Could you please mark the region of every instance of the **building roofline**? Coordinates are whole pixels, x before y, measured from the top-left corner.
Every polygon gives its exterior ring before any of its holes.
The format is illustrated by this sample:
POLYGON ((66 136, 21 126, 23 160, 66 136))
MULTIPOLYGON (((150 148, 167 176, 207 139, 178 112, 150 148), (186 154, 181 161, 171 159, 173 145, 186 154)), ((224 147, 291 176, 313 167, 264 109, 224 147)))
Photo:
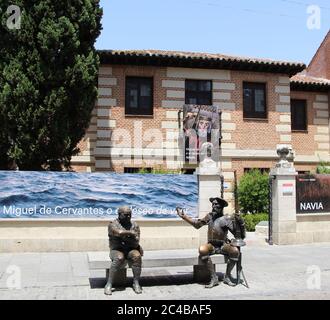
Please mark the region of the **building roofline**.
POLYGON ((303 75, 295 75, 297 76, 293 76, 290 80, 290 84, 291 90, 296 91, 317 91, 328 92, 330 89, 330 80, 303 75))
POLYGON ((158 50, 97 50, 100 56, 101 64, 114 64, 155 66, 172 67, 198 68, 213 69, 240 70, 244 71, 261 72, 286 74, 292 76, 304 70, 306 67, 305 63, 282 61, 278 61, 269 59, 264 59, 234 56, 219 54, 215 54, 191 52, 170 51, 158 50))
POLYGON ((307 71, 313 63, 322 47, 323 47, 324 44, 327 40, 329 36, 330 38, 330 28, 327 34, 319 46, 313 57, 307 67, 307 71))

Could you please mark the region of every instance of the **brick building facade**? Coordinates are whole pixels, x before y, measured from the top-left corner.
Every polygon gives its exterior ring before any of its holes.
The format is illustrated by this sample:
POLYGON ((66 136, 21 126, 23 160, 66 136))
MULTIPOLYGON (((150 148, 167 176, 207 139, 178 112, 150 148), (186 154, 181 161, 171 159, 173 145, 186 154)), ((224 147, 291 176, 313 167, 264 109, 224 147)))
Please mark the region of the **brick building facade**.
POLYGON ((209 54, 156 51, 100 51, 101 61, 99 76, 99 96, 88 131, 79 145, 81 151, 80 155, 72 159, 73 168, 77 171, 104 171, 129 172, 136 168, 191 169, 195 166, 183 163, 179 143, 180 127, 178 113, 186 102, 187 88, 186 80, 209 81, 211 85, 212 105, 218 105, 222 113, 222 148, 221 164, 227 188, 226 197, 231 200, 235 176, 238 180, 245 170, 252 168, 270 169, 277 160, 276 149, 277 144, 289 144, 293 148, 295 167, 300 171, 315 171, 317 164, 321 161, 329 161, 329 142, 330 38, 329 32, 309 66, 299 63, 292 63, 262 59, 255 59, 209 54), (265 93, 265 112, 263 117, 244 116, 244 86, 247 84, 263 85, 265 93), (147 88, 143 81, 152 81, 151 90, 152 107, 151 114, 132 114, 127 111, 127 92, 128 80, 133 78, 133 92, 140 92, 139 99, 145 98, 141 92, 147 88))

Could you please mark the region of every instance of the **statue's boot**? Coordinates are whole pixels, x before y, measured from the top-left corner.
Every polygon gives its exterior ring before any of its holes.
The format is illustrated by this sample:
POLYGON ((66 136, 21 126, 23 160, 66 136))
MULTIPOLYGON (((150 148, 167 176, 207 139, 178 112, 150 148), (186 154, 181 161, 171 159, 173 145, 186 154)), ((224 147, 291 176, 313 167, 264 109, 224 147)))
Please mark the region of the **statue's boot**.
POLYGON ((223 282, 228 285, 231 286, 235 286, 237 285, 233 282, 232 281, 231 273, 233 269, 236 264, 236 261, 229 259, 227 264, 226 273, 223 282))
POLYGON ((210 281, 205 287, 206 288, 212 288, 218 285, 219 285, 219 281, 212 263, 211 259, 208 259, 207 264, 207 268, 211 276, 211 280, 210 281))
POLYGON ((107 295, 112 295, 112 285, 115 271, 114 268, 111 267, 109 271, 109 275, 108 278, 107 283, 104 289, 104 294, 107 295))
POLYGON ((133 289, 136 294, 140 294, 142 293, 142 289, 139 283, 140 278, 141 274, 141 267, 132 266, 133 276, 133 289))

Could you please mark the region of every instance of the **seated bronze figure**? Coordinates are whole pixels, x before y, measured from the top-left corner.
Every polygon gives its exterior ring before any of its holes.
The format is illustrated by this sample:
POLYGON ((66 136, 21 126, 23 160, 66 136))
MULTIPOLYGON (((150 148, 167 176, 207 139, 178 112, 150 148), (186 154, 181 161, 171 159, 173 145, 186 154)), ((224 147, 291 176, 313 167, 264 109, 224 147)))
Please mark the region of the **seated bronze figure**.
POLYGON ((106 295, 112 295, 112 287, 115 273, 120 269, 125 268, 127 260, 133 271, 133 290, 138 294, 142 293, 142 289, 139 282, 141 270, 143 251, 139 243, 140 239, 140 229, 136 222, 131 221, 132 210, 128 207, 120 207, 118 210, 118 218, 109 223, 108 230, 110 253, 111 263, 108 280, 104 290, 106 295))
POLYGON ((223 209, 228 206, 228 203, 224 200, 220 198, 210 198, 209 200, 212 204, 212 212, 208 213, 204 218, 198 219, 194 219, 186 215, 180 207, 176 209, 179 216, 194 227, 198 229, 208 224, 208 243, 199 247, 199 254, 200 260, 205 264, 211 276, 211 280, 206 286, 206 288, 211 288, 219 284, 218 278, 214 269, 210 256, 216 254, 222 254, 228 257, 227 267, 224 279, 224 283, 230 286, 235 286, 236 284, 232 281, 231 272, 239 260, 240 252, 239 248, 227 238, 229 230, 237 239, 244 239, 246 233, 244 221, 237 213, 233 216, 227 216, 223 215, 223 209))

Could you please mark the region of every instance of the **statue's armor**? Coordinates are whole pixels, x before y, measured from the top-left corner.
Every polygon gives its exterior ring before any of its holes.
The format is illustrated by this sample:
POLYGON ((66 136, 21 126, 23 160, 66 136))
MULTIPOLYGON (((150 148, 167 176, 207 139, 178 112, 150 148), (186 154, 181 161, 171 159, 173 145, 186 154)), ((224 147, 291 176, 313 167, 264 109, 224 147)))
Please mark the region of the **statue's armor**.
POLYGON ((234 234, 235 233, 233 219, 229 216, 222 216, 220 217, 212 213, 208 213, 204 218, 198 219, 193 222, 194 226, 198 228, 202 227, 204 225, 208 225, 208 242, 217 247, 221 247, 226 239, 229 231, 234 234))
POLYGON ((215 242, 219 240, 223 240, 222 241, 226 240, 227 234, 228 232, 219 227, 221 218, 218 218, 214 220, 211 217, 210 223, 209 221, 208 227, 207 238, 209 243, 215 242))

